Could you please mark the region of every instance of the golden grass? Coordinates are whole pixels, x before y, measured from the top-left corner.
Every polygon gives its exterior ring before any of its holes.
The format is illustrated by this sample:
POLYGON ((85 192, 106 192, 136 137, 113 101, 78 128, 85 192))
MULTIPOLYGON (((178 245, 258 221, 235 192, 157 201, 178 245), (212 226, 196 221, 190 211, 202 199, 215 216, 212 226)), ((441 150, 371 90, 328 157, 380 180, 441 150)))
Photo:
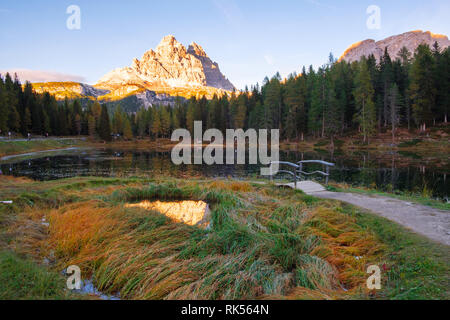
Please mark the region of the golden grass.
POLYGON ((17 233, 15 246, 40 258, 53 257, 53 268, 60 271, 72 264, 81 266, 83 277, 93 277, 96 286, 106 293, 119 293, 124 299, 248 299, 263 298, 304 299, 329 299, 344 298, 364 291, 365 265, 379 259, 383 250, 371 233, 358 227, 354 219, 330 202, 311 203, 300 193, 267 186, 253 186, 245 182, 214 181, 205 183, 182 180, 150 184, 135 181, 119 184, 114 179, 109 183, 86 179, 70 179, 65 182, 45 182, 62 197, 74 201, 51 208, 36 205, 21 212, 10 230, 17 233), (148 195, 180 197, 189 197, 208 202, 212 207, 212 228, 208 231, 174 221, 156 212, 138 208, 126 208, 127 196, 139 199, 148 195), (41 224, 42 217, 51 224, 48 228, 41 224), (124 193, 117 193, 122 188, 124 193))
POLYGON ((226 182, 222 180, 218 180, 213 182, 209 184, 211 188, 223 190, 227 190, 237 192, 250 192, 254 190, 250 184, 246 182, 240 182, 236 181, 226 182))
POLYGON ((314 249, 312 253, 317 256, 323 258, 337 268, 339 281, 348 289, 362 288, 367 278, 366 269, 369 263, 380 259, 384 248, 372 233, 361 229, 356 226, 356 220, 348 215, 329 208, 319 207, 315 211, 308 224, 312 231, 323 239, 323 244, 314 249))

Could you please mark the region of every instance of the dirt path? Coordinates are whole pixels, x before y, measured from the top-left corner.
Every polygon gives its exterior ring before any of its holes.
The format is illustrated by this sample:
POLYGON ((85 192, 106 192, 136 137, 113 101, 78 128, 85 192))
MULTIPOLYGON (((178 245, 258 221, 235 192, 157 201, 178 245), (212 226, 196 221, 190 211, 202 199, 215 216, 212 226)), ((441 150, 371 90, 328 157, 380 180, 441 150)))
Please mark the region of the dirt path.
POLYGON ((319 192, 307 193, 313 196, 320 198, 340 200, 371 211, 390 220, 394 221, 410 229, 415 232, 423 235, 435 241, 448 245, 450 245, 450 211, 441 210, 402 200, 380 196, 349 193, 323 191, 319 192))

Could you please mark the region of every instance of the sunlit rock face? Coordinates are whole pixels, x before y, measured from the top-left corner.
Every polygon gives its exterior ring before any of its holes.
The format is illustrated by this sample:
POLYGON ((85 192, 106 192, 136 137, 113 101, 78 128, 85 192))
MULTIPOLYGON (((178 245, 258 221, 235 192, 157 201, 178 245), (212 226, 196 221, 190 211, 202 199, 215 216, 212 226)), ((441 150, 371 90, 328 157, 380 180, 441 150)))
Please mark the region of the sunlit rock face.
POLYGON ((205 52, 199 45, 194 43, 190 45, 188 49, 176 40, 174 36, 170 35, 163 38, 157 47, 146 52, 140 60, 134 59, 131 66, 114 70, 106 75, 97 82, 96 87, 106 89, 110 89, 114 87, 132 84, 138 84, 148 89, 158 90, 168 87, 174 88, 179 87, 209 87, 224 90, 231 91, 235 88, 221 73, 217 63, 211 61, 205 52))
POLYGON ((93 86, 73 82, 41 83, 34 83, 33 88, 37 93, 49 92, 55 95, 58 100, 81 98, 103 102, 113 102, 128 99, 124 104, 129 105, 128 112, 137 112, 142 106, 147 108, 157 105, 174 105, 177 97, 188 99, 193 96, 199 99, 204 96, 210 100, 215 94, 219 97, 226 95, 230 96, 235 89, 233 85, 221 72, 217 63, 212 61, 200 45, 193 43, 187 49, 184 45, 177 41, 174 36, 170 35, 163 38, 157 47, 144 53, 141 59, 134 59, 130 66, 115 69, 105 75, 93 86))
POLYGON ((231 83, 220 71, 219 67, 217 63, 212 61, 207 55, 201 46, 195 43, 192 43, 187 50, 188 54, 189 54, 197 58, 202 64, 203 70, 205 77, 206 82, 206 86, 211 87, 232 91, 235 89, 231 83))
POLYGON ((417 30, 389 37, 381 41, 377 41, 370 39, 359 42, 354 44, 347 49, 341 57, 340 59, 349 62, 359 61, 363 56, 367 57, 373 53, 378 62, 384 54, 386 47, 392 60, 396 59, 400 51, 405 46, 410 52, 413 55, 417 47, 421 44, 428 44, 431 49, 435 42, 437 42, 442 50, 450 46, 450 44, 448 37, 444 35, 434 34, 428 31, 424 32, 417 30))
POLYGON ((148 210, 157 211, 174 220, 180 222, 193 226, 195 225, 200 226, 207 226, 207 219, 210 213, 208 204, 202 201, 180 201, 172 202, 150 201, 143 201, 139 203, 127 204, 126 203, 125 207, 132 208, 140 208, 148 210))

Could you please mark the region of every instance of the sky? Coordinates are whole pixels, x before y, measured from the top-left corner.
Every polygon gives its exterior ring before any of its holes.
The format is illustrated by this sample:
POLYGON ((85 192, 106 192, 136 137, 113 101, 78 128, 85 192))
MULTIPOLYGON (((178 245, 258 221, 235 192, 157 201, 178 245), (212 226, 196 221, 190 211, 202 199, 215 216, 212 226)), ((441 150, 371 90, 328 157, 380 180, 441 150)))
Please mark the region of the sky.
POLYGON ((327 62, 330 51, 338 58, 352 43, 367 39, 380 40, 389 36, 418 29, 450 36, 450 0, 397 0, 393 1, 361 0, 342 0, 338 1, 320 0, 192 0, 188 1, 162 0, 97 0, 93 1, 61 0, 0 0, 0 70, 20 70, 22 74, 37 81, 77 81, 93 84, 105 74, 113 69, 131 65, 133 58, 141 58, 146 51, 157 46, 165 35, 171 34, 186 46, 193 42, 200 44, 212 60, 218 62, 222 73, 239 89, 262 82, 265 76, 271 77, 278 71, 284 77, 293 72, 299 72, 303 65, 317 67, 327 62), (80 30, 68 30, 66 22, 70 15, 66 11, 70 5, 80 6, 80 30), (373 4, 380 8, 380 29, 368 28, 366 23, 371 15, 367 13, 367 8, 373 4))

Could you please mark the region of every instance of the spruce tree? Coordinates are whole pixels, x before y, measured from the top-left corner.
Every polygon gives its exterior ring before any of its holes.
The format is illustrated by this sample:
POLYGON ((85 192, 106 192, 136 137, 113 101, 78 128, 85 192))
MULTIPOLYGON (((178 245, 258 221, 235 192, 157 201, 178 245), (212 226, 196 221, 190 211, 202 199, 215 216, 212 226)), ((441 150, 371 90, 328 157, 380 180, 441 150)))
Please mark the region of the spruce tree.
POLYGON ((110 122, 108 112, 106 105, 102 105, 101 108, 101 113, 99 121, 98 131, 99 137, 105 141, 111 141, 111 135, 110 122))
POLYGON ((354 95, 356 103, 357 112, 355 115, 355 120, 359 125, 364 139, 364 143, 369 142, 369 137, 374 133, 376 120, 375 119, 375 105, 373 101, 374 90, 372 84, 370 75, 366 59, 363 58, 359 64, 359 69, 356 75, 355 82, 355 86, 354 95))
POLYGON ((433 116, 432 111, 435 105, 436 91, 433 79, 433 58, 432 53, 428 45, 419 45, 416 51, 414 59, 411 68, 411 77, 410 90, 412 105, 413 115, 416 123, 422 132, 426 130, 426 126, 432 122, 433 116))
POLYGON ((396 84, 393 84, 390 89, 388 97, 389 109, 389 122, 391 126, 392 138, 392 142, 394 145, 395 141, 395 134, 398 124, 399 126, 400 120, 400 112, 402 104, 402 100, 398 88, 396 84))
POLYGON ((4 85, 3 81, 0 76, 0 134, 3 134, 7 132, 9 128, 8 125, 8 121, 10 110, 10 108, 8 108, 6 94, 6 90, 4 89, 4 85))
POLYGON ((88 118, 88 133, 91 138, 94 138, 96 134, 96 123, 95 119, 93 115, 89 115, 88 118))
POLYGON ((130 122, 131 121, 127 118, 125 118, 123 124, 123 137, 128 140, 132 140, 133 138, 133 134, 130 122))
POLYGON ((160 109, 159 115, 160 117, 160 131, 163 137, 167 137, 170 135, 171 121, 170 113, 166 106, 162 106, 160 109))

